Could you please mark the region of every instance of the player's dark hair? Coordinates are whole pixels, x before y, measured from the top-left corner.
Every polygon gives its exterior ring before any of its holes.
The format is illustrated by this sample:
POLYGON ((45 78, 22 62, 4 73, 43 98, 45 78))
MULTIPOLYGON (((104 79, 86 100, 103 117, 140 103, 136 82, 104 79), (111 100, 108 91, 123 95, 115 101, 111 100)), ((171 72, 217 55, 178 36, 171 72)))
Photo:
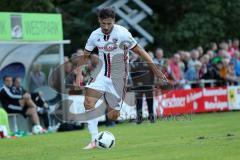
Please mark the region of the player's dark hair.
POLYGON ((15 83, 17 79, 21 79, 21 77, 19 76, 17 76, 13 78, 13 83, 15 83))
POLYGON ((115 16, 115 13, 112 7, 108 7, 104 8, 103 7, 100 11, 99 9, 98 16, 101 20, 102 19, 113 18, 114 20, 115 16))
POLYGON ((4 75, 2 79, 3 79, 4 82, 7 78, 11 77, 9 78, 12 78, 12 76, 8 75, 4 75))

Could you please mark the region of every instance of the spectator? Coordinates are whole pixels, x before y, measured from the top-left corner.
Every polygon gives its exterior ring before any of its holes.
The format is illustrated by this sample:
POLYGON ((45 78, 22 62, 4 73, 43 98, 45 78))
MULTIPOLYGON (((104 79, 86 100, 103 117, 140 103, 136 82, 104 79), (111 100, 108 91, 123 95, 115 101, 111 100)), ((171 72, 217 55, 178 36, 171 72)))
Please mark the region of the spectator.
POLYGON ((190 53, 185 51, 182 51, 180 52, 181 60, 184 64, 184 71, 185 73, 188 69, 188 62, 189 62, 191 58, 190 53))
POLYGON ((184 76, 186 80, 191 81, 198 81, 199 79, 199 73, 202 66, 203 65, 199 62, 196 62, 194 67, 190 67, 186 72, 184 76))
POLYGON ((174 53, 174 55, 170 61, 170 63, 169 63, 172 73, 172 75, 176 85, 179 85, 181 80, 182 80, 183 76, 182 78, 182 74, 181 69, 179 65, 180 61, 180 55, 176 53, 175 55, 174 53))
POLYGON ((202 64, 201 68, 199 72, 199 76, 200 80, 207 72, 209 66, 210 68, 210 62, 209 64, 210 60, 209 56, 210 55, 206 54, 202 56, 200 60, 201 64, 202 64))
POLYGON ((199 46, 198 48, 197 46, 197 49, 199 53, 199 57, 202 57, 204 52, 203 48, 201 47, 203 46, 199 46))
MULTIPOLYGON (((42 128, 40 125, 39 117, 37 113, 37 107, 35 103, 31 100, 31 98, 30 94, 26 93, 22 95, 16 95, 11 92, 11 88, 13 83, 12 77, 10 76, 4 76, 3 79, 4 84, 0 91, 0 99, 3 106, 5 110, 9 113, 19 113, 23 115, 25 117, 30 116, 31 119, 34 125, 36 125, 40 128, 42 128)), ((43 133, 43 128, 42 131, 43 133)))
POLYGON ((236 84, 237 80, 235 72, 233 63, 231 62, 230 64, 230 59, 226 58, 224 58, 222 59, 223 65, 223 66, 220 70, 220 76, 224 79, 226 83, 224 84, 232 85, 236 84))
POLYGON ((30 74, 30 91, 33 92, 37 89, 41 87, 46 85, 46 77, 45 73, 44 73, 40 70, 42 69, 40 64, 35 64, 33 70, 30 74))
POLYGON ((233 42, 232 46, 231 46, 234 52, 239 51, 239 39, 234 39, 233 42))
POLYGON ((208 55, 210 60, 212 60, 217 54, 210 50, 208 50, 206 54, 207 55, 208 55))
MULTIPOLYGON (((80 63, 79 66, 75 66, 73 67, 71 62, 71 67, 69 63, 68 65, 70 66, 66 66, 65 70, 65 74, 68 74, 69 75, 68 79, 67 83, 68 82, 70 86, 73 86, 72 90, 69 91, 72 92, 73 92, 77 90, 80 91, 82 89, 83 83, 82 67, 83 64, 80 63)), ((71 56, 71 60, 74 64, 74 61, 79 60, 80 60, 80 57, 84 54, 82 49, 78 49, 76 53, 73 53, 72 58, 71 56), (77 57, 79 58, 76 58, 77 57)))
POLYGON ((11 88, 11 92, 16 95, 25 95, 23 94, 27 93, 25 89, 21 86, 21 78, 17 76, 17 78, 16 76, 13 80, 13 86, 11 88))
POLYGON ((235 51, 239 51, 239 40, 238 39, 234 39, 233 43, 232 41, 229 42, 229 46, 227 51, 229 52, 231 56, 234 56, 235 51))
POLYGON ((233 50, 230 49, 229 44, 225 42, 221 42, 219 45, 220 50, 223 50, 227 52, 230 57, 233 56, 233 50))
POLYGON ((209 51, 212 51, 215 56, 217 53, 218 47, 216 43, 215 42, 211 42, 210 45, 209 51))
POLYGON ((97 54, 91 54, 90 61, 88 61, 88 64, 84 66, 83 66, 82 70, 83 80, 83 85, 85 85, 89 82, 92 77, 93 79, 92 75, 97 66, 99 62, 99 58, 97 54))
MULTIPOLYGON (((49 127, 49 123, 48 108, 48 104, 46 103, 42 97, 41 93, 37 92, 35 93, 30 93, 31 97, 30 97, 32 101, 36 104, 38 113, 39 115, 43 120, 43 121, 45 128, 47 128, 49 127)), ((11 87, 11 91, 14 95, 18 95, 22 96, 27 93, 29 94, 21 85, 21 78, 19 77, 15 77, 13 81, 13 86, 11 87)))
POLYGON ((162 72, 166 77, 168 81, 168 82, 170 85, 174 85, 175 81, 174 83, 174 76, 173 76, 171 68, 169 64, 169 60, 165 60, 162 68, 162 72))
POLYGON ((164 57, 164 54, 163 49, 159 48, 157 48, 155 52, 155 57, 153 58, 153 62, 159 66, 161 69, 163 65, 164 64, 164 60, 166 60, 162 57, 164 57))
POLYGON ((71 62, 70 61, 66 61, 68 62, 65 62, 64 66, 65 74, 65 83, 67 86, 67 88, 69 88, 73 86, 75 81, 76 77, 75 73, 73 71, 73 67, 71 62))
POLYGON ((219 49, 218 55, 219 57, 224 58, 230 59, 231 57, 231 56, 225 49, 221 49, 220 51, 219 49))
POLYGON ((83 49, 78 49, 76 53, 78 54, 76 55, 83 55, 84 53, 83 49))
POLYGON ((228 68, 229 67, 227 67, 230 61, 228 58, 223 58, 222 61, 222 67, 220 69, 220 74, 221 78, 223 78, 226 83, 227 78, 228 68))
POLYGON ((232 62, 231 61, 227 67, 227 75, 226 80, 227 78, 227 84, 230 85, 237 85, 237 78, 236 73, 234 67, 234 63, 232 62))
POLYGON ((188 63, 188 67, 190 68, 195 66, 195 64, 199 62, 198 58, 199 60, 199 51, 195 49, 191 51, 191 58, 189 62, 188 63))
POLYGON ((239 51, 235 51, 234 55, 231 60, 231 62, 232 62, 234 66, 235 74, 237 77, 240 77, 240 52, 239 51))
MULTIPOLYGON (((80 87, 81 88, 87 84, 90 80, 94 70, 95 70, 99 62, 98 51, 98 50, 96 47, 92 52, 90 56, 90 60, 88 61, 86 65, 77 66, 74 70, 73 72, 75 76, 74 82, 74 86, 80 87)), ((83 55, 83 51, 82 49, 78 49, 76 54, 74 55, 79 56, 83 55)))
POLYGON ((69 58, 66 56, 64 56, 64 63, 69 61, 69 58))
POLYGON ((180 51, 178 52, 180 56, 180 60, 179 65, 182 73, 186 72, 185 71, 185 67, 186 69, 185 64, 183 61, 183 57, 184 58, 186 52, 182 51, 180 51))
POLYGON ((213 79, 217 80, 216 85, 217 86, 221 86, 223 85, 225 80, 224 79, 220 73, 220 70, 222 70, 223 66, 222 60, 219 58, 215 58, 212 62, 212 63, 211 67, 209 67, 207 72, 203 77, 203 78, 212 80, 213 79))

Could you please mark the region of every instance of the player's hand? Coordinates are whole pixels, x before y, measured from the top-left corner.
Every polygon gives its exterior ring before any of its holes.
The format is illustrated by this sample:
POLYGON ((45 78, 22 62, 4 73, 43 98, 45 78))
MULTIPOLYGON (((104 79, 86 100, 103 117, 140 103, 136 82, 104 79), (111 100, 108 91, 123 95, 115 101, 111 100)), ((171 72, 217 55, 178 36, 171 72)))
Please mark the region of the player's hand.
POLYGON ((155 76, 156 76, 158 80, 157 81, 161 83, 163 85, 164 84, 168 84, 168 80, 164 74, 162 72, 158 66, 153 63, 151 63, 150 66, 152 70, 153 71, 155 76))

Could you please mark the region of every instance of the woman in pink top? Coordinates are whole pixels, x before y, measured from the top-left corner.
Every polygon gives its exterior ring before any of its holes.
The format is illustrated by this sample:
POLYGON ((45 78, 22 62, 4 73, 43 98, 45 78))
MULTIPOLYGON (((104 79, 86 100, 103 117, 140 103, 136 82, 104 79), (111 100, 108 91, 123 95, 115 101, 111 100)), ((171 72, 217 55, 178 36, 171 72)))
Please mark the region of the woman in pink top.
POLYGON ((170 65, 169 63, 172 73, 173 77, 177 84, 179 83, 179 82, 182 78, 182 74, 181 69, 179 65, 180 59, 180 55, 178 54, 174 54, 173 58, 170 60, 170 65))

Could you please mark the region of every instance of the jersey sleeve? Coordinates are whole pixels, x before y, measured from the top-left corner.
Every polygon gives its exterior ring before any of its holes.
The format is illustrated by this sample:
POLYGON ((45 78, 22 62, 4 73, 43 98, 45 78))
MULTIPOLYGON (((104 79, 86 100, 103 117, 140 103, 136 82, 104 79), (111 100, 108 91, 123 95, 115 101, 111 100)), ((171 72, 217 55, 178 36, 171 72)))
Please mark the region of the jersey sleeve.
POLYGON ((95 47, 96 47, 95 42, 95 37, 93 33, 92 33, 87 41, 87 42, 85 46, 85 50, 91 52, 92 52, 95 47))
POLYGON ((133 49, 137 44, 137 42, 133 37, 132 35, 128 30, 126 35, 127 35, 126 39, 127 37, 126 41, 130 42, 130 44, 129 49, 133 49))

